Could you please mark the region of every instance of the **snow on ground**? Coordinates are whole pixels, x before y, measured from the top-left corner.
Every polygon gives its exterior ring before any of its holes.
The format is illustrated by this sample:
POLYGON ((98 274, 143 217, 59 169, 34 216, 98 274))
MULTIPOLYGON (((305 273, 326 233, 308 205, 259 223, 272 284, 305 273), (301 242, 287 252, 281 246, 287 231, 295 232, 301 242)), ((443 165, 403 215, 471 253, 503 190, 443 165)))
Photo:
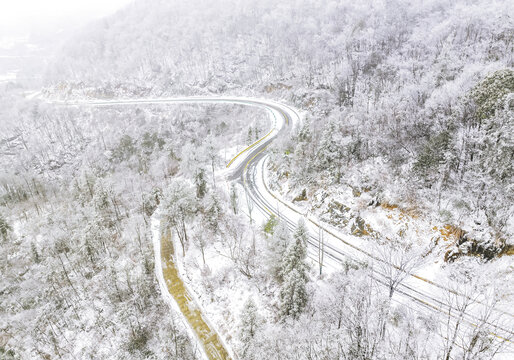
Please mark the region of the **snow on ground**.
MULTIPOLYGON (((441 258, 441 249, 432 252, 420 236, 440 237, 441 233, 439 229, 433 227, 427 219, 419 218, 410 215, 395 206, 388 205, 368 207, 372 198, 365 193, 357 194, 350 188, 342 190, 338 189, 333 192, 328 191, 324 194, 314 194, 312 203, 304 202, 294 204, 290 201, 296 194, 288 193, 285 200, 281 194, 270 189, 270 172, 263 170, 268 168, 269 157, 265 157, 257 167, 258 171, 255 177, 256 185, 265 201, 274 206, 282 216, 295 222, 302 216, 317 223, 320 218, 330 219, 323 216, 326 209, 321 203, 340 202, 348 208, 347 212, 354 211, 365 220, 364 230, 368 229, 370 233, 358 236, 353 235, 346 224, 334 222, 328 223, 324 222, 323 227, 331 232, 325 234, 326 246, 331 246, 344 252, 349 259, 373 264, 378 261, 355 249, 358 248, 377 257, 377 250, 386 246, 396 247, 395 244, 387 243, 380 245, 380 241, 389 237, 404 241, 404 245, 410 243, 414 251, 426 255, 414 271, 416 275, 407 277, 402 283, 401 290, 408 289, 420 299, 437 305, 439 301, 446 304, 448 300, 448 289, 459 291, 458 280, 452 279, 451 265, 446 264, 441 258), (380 236, 373 236, 376 231, 380 232, 380 236), (333 237, 330 233, 337 234, 338 238, 333 237), (434 286, 434 282, 444 287, 434 286), (340 239, 344 239, 347 244, 342 243, 340 239), (399 236, 400 231, 404 233, 399 236)), ((489 263, 489 269, 496 273, 503 273, 505 284, 512 279, 512 265, 505 261, 489 263)), ((422 313, 429 315, 434 311, 396 293, 393 299, 403 305, 422 313)), ((478 303, 468 311, 478 318, 483 309, 478 303)), ((309 231, 316 236, 319 230, 313 222, 308 222, 309 231)), ((507 305, 495 309, 510 312, 507 305)), ((510 299, 503 299, 505 304, 510 304, 511 294, 506 294, 510 299)), ((439 321, 444 321, 444 314, 440 315, 439 321)), ((336 261, 336 267, 342 267, 336 261)), ((335 265, 328 263, 328 267, 335 265)), ((475 259, 467 259, 475 262, 475 259)))
POLYGON ((0 74, 0 83, 5 82, 14 81, 16 80, 18 71, 12 71, 2 74, 0 74))
MULTIPOLYGON (((269 293, 269 284, 264 284, 258 276, 249 279, 238 271, 229 257, 226 249, 218 242, 208 241, 209 245, 205 251, 205 263, 204 265, 200 249, 191 241, 184 257, 179 244, 175 243, 178 250, 176 260, 182 278, 187 285, 192 290, 192 294, 201 309, 222 339, 227 344, 229 349, 239 346, 238 334, 239 316, 247 299, 252 296, 261 311, 260 315, 271 319, 274 315, 273 309, 267 308, 262 300, 263 293, 273 297, 273 293, 269 293)), ((254 217, 254 231, 259 231, 261 222, 264 218, 254 217)), ((245 210, 244 199, 240 197, 240 209, 245 210)), ((196 224, 192 224, 191 229, 197 228, 196 224)), ((244 196, 244 192, 239 190, 239 194, 244 196)))
MULTIPOLYGON (((205 263, 204 265, 200 249, 191 242, 184 257, 179 246, 175 246, 178 250, 176 256, 177 264, 183 280, 192 291, 196 301, 221 337, 232 346, 238 346, 238 316, 248 298, 252 297, 259 307, 264 313, 260 315, 270 319, 275 316, 276 310, 271 307, 266 307, 262 297, 264 292, 266 297, 274 298, 276 292, 268 289, 272 285, 263 283, 259 276, 250 279, 239 273, 220 242, 211 242, 205 251, 205 263)), ((275 137, 284 125, 284 119, 278 110, 268 108, 271 130, 266 137, 275 137)), ((241 183, 234 183, 238 196, 238 203, 240 211, 247 216, 247 220, 250 222, 250 211, 246 192, 241 183)), ((269 214, 263 213, 254 205, 251 211, 254 232, 259 232, 263 224, 269 219, 269 214)), ((248 154, 244 153, 233 162, 228 170, 222 168, 216 172, 216 178, 226 178, 227 174, 248 160, 248 154)), ((224 191, 227 199, 231 184, 225 180, 219 190, 224 191)), ((269 304, 274 304, 274 301, 265 301, 269 304)), ((315 258, 315 254, 311 254, 311 258, 315 258)))
MULTIPOLYGON (((449 226, 428 216, 420 215, 417 211, 402 208, 397 205, 384 202, 377 204, 377 200, 364 189, 355 189, 349 186, 334 186, 324 189, 320 189, 309 195, 307 201, 294 202, 294 198, 298 195, 298 189, 292 191, 288 181, 278 181, 273 174, 265 171, 265 180, 271 193, 299 212, 309 214, 329 225, 335 230, 347 234, 355 233, 352 227, 358 218, 362 218, 365 234, 357 230, 357 236, 351 236, 351 242, 357 246, 371 251, 379 245, 392 246, 399 244, 427 254, 422 266, 417 269, 415 273, 433 281, 439 280, 451 281, 448 273, 468 262, 475 263, 479 260, 464 257, 460 258, 453 264, 444 261, 444 256, 449 249, 457 240, 449 226)), ((508 283, 510 265, 508 260, 499 259, 486 263, 480 262, 481 267, 487 268, 489 272, 495 272, 493 279, 501 278, 504 284, 508 283)), ((280 204, 282 210, 287 211, 286 206, 280 204)), ((266 190, 264 184, 260 183, 261 189, 266 190)), ((268 163, 262 165, 268 168, 268 163)))

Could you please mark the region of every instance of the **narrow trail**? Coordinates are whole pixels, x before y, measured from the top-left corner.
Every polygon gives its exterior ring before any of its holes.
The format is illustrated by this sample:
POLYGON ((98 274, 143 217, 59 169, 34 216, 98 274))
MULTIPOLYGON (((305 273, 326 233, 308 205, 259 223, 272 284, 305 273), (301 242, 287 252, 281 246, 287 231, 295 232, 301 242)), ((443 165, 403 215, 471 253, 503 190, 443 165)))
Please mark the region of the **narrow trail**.
POLYGON ((227 360, 231 359, 228 353, 216 332, 208 324, 180 276, 174 260, 174 248, 170 229, 164 229, 161 222, 161 230, 160 243, 162 270, 167 289, 176 302, 183 315, 196 335, 204 350, 207 356, 211 360, 227 360))

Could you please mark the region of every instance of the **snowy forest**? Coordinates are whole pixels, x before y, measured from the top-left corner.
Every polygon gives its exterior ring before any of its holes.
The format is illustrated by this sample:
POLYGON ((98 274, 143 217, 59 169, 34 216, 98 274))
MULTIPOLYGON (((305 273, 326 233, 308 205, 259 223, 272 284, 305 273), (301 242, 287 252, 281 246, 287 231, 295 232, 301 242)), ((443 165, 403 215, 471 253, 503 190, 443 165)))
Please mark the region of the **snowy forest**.
POLYGON ((29 67, 41 72, 37 78, 0 82, 0 359, 384 359, 510 359, 514 354, 514 289, 512 285, 514 246, 514 3, 506 0, 331 0, 246 1, 242 0, 135 0, 113 14, 92 22, 69 36, 44 63, 29 67))

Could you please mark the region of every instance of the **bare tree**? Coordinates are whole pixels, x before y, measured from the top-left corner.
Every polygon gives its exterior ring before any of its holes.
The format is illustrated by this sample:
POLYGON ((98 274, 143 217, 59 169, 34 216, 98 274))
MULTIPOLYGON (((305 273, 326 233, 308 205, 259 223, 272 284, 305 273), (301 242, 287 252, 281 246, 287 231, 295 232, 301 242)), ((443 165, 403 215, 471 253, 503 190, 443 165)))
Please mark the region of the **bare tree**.
POLYGON ((441 358, 447 360, 457 357, 464 360, 479 359, 491 359, 509 344, 513 338, 512 326, 497 308, 499 296, 494 293, 484 294, 476 283, 471 282, 467 284, 453 285, 448 286, 446 293, 446 302, 448 306, 446 314, 446 319, 441 327, 441 333, 443 340, 443 350, 441 358))
POLYGON ((253 237, 252 239, 252 243, 245 241, 251 237, 246 231, 245 226, 235 217, 229 217, 224 223, 224 230, 222 236, 222 240, 228 251, 228 255, 224 255, 232 260, 242 274, 249 278, 253 276, 255 265, 255 248, 253 245, 253 237))
POLYGON ((216 148, 214 144, 214 139, 210 135, 206 140, 206 156, 210 164, 212 172, 213 186, 215 189, 216 187, 215 174, 215 168, 218 163, 219 163, 220 159, 220 158, 216 150, 216 148))
POLYGON ((349 290, 343 315, 342 323, 344 327, 344 331, 348 337, 348 343, 347 358, 352 359, 374 359, 379 349, 380 343, 382 342, 384 330, 386 326, 389 307, 387 303, 381 300, 376 291, 377 289, 376 284, 371 277, 365 277, 357 284, 353 284, 349 290))
POLYGON ((206 265, 205 257, 205 253, 206 243, 205 237, 203 233, 195 233, 193 236, 193 241, 195 244, 200 249, 202 256, 203 264, 206 265))
POLYGON ((383 278, 389 291, 389 300, 393 297, 394 293, 398 287, 414 270, 422 265, 423 259, 420 252, 411 250, 400 245, 396 249, 392 246, 386 246, 376 247, 375 253, 376 255, 376 260, 374 263, 374 269, 381 279, 383 278))
POLYGON ((191 218, 196 211, 197 205, 190 184, 180 181, 174 181, 168 188, 165 193, 164 200, 164 217, 167 225, 175 229, 180 241, 184 256, 185 254, 185 247, 188 241, 186 226, 186 222, 191 218))

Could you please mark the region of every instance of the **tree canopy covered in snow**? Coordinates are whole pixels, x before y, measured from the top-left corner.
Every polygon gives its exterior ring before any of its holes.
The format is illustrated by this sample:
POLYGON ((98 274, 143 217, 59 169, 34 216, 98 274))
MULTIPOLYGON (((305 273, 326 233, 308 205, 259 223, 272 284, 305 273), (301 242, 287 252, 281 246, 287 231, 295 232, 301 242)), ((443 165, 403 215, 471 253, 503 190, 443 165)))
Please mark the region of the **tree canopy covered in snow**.
POLYGON ((51 59, 41 80, 45 85, 37 97, 28 97, 27 82, 0 84, 0 358, 33 358, 194 359, 204 355, 181 314, 168 307, 155 276, 152 221, 158 218, 171 233, 177 271, 226 346, 241 359, 478 359, 495 357, 512 338, 499 341, 494 329, 502 328, 513 334, 509 311, 497 319, 496 305, 512 307, 511 262, 514 248, 514 2, 505 0, 284 0, 136 0, 117 13, 90 24, 69 40, 51 59), (244 181, 229 183, 223 175, 228 161, 276 126, 273 113, 238 103, 142 103, 70 106, 56 101, 160 98, 191 95, 260 97, 285 102, 300 110, 302 119, 286 137, 274 139, 261 177, 278 203, 275 213, 255 205, 244 181), (406 279, 419 268, 434 275, 448 310, 418 311, 423 305, 405 301, 406 279), (366 262, 350 257, 330 268, 336 260, 324 253, 324 229, 345 234, 353 247, 363 247, 369 254, 366 262), (297 224, 281 216, 279 201, 298 208, 302 218, 297 224), (314 235, 312 218, 327 226, 314 235), (470 319, 470 311, 477 307, 485 311, 470 319))

